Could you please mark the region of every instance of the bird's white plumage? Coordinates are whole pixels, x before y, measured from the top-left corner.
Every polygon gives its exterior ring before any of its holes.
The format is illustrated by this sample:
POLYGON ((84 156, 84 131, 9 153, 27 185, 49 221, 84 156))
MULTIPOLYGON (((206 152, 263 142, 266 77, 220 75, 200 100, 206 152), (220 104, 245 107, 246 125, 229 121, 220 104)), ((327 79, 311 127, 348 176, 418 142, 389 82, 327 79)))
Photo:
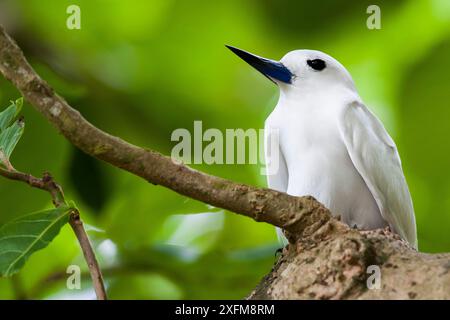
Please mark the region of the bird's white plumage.
POLYGON ((413 247, 417 248, 416 226, 413 205, 406 181, 402 170, 400 158, 395 144, 379 120, 362 104, 356 101, 346 107, 339 122, 339 128, 353 164, 365 181, 375 200, 382 216, 389 224, 392 230, 398 233, 401 237, 409 242, 413 247))
POLYGON ((277 105, 265 122, 266 140, 266 163, 270 172, 268 182, 268 187, 294 195, 312 195, 326 206, 335 214, 339 214, 344 222, 362 229, 373 229, 388 226, 413 246, 417 247, 416 227, 412 202, 401 166, 401 162, 395 144, 381 123, 363 104, 356 90, 350 75, 342 65, 331 57, 319 51, 297 50, 287 54, 281 61, 296 77, 291 84, 279 83, 280 97, 277 105), (270 145, 271 135, 275 132, 279 137, 279 161, 273 161, 273 149, 270 145), (328 67, 321 71, 312 70, 307 64, 307 59, 323 59, 328 67))

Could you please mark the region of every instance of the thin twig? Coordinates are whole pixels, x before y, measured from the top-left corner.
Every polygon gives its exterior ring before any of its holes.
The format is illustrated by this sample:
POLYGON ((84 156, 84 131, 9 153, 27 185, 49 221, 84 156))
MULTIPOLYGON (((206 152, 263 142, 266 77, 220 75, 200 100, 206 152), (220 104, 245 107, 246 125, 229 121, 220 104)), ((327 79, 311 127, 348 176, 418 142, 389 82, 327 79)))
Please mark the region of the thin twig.
POLYGON ((91 245, 87 234, 83 226, 83 223, 80 218, 78 210, 74 210, 71 214, 69 222, 77 238, 88 266, 89 270, 97 297, 98 300, 106 300, 107 298, 102 275, 101 270, 98 264, 95 254, 91 245))
MULTIPOLYGON (((79 211, 74 208, 70 214, 69 223, 73 230, 77 238, 89 269, 96 295, 98 300, 106 300, 107 298, 101 271, 91 244, 80 217, 79 211)), ((50 174, 46 172, 42 178, 35 177, 30 174, 20 172, 14 169, 7 170, 7 169, 0 168, 0 175, 9 179, 24 182, 33 187, 50 192, 54 206, 59 207, 66 204, 62 188, 55 182, 50 174)))

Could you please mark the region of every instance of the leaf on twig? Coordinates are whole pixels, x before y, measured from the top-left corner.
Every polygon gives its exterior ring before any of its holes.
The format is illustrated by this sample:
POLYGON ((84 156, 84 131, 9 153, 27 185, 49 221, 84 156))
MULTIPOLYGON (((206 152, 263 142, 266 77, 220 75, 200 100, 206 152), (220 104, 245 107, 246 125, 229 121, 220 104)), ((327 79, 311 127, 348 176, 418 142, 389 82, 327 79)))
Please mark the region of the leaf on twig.
POLYGON ((12 121, 16 118, 22 107, 23 102, 22 98, 12 102, 12 103, 7 109, 0 113, 0 164, 2 164, 8 168, 12 167, 10 164, 9 159, 14 149, 22 135, 24 130, 24 122, 20 119, 11 124, 12 121))
POLYGON ((23 102, 23 98, 20 98, 15 101, 11 101, 11 105, 7 108, 4 111, 0 112, 0 132, 4 131, 11 123, 17 116, 20 112, 22 108, 23 102))
POLYGON ((21 137, 23 133, 24 129, 24 122, 21 120, 17 120, 15 123, 0 133, 0 148, 7 160, 9 158, 17 143, 21 137))
POLYGON ((26 215, 7 223, 0 228, 0 276, 7 277, 19 271, 23 266, 28 258, 35 252, 46 247, 58 234, 60 230, 69 220, 70 213, 73 208, 68 206, 64 206, 54 209, 46 210, 26 215))

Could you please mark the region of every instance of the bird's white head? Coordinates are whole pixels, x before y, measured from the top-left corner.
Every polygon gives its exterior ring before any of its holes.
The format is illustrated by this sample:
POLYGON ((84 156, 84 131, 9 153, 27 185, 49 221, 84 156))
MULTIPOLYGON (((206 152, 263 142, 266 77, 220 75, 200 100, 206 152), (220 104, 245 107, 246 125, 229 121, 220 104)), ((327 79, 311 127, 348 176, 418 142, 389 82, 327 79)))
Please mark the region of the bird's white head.
POLYGON ((279 61, 264 58, 234 47, 226 46, 232 51, 272 81, 277 84, 282 92, 287 94, 292 93, 296 94, 315 93, 323 93, 329 90, 333 90, 342 88, 350 90, 355 90, 354 84, 350 74, 337 60, 322 52, 313 50, 295 50, 288 53, 279 61))

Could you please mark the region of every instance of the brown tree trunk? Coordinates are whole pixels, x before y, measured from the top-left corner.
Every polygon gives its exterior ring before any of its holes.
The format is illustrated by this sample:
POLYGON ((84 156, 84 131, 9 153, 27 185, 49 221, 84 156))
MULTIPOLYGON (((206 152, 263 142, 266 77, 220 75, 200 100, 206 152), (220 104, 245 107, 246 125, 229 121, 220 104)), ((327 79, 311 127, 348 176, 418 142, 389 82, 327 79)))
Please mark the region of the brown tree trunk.
POLYGON ((307 237, 298 239, 295 244, 289 244, 271 272, 266 276, 262 280, 247 299, 450 299, 450 254, 432 254, 418 253, 396 235, 387 230, 360 231, 352 229, 332 219, 313 234, 307 237), (374 273, 370 266, 379 267, 380 283, 379 289, 373 287, 369 288, 368 283, 373 284, 371 277, 374 273))

